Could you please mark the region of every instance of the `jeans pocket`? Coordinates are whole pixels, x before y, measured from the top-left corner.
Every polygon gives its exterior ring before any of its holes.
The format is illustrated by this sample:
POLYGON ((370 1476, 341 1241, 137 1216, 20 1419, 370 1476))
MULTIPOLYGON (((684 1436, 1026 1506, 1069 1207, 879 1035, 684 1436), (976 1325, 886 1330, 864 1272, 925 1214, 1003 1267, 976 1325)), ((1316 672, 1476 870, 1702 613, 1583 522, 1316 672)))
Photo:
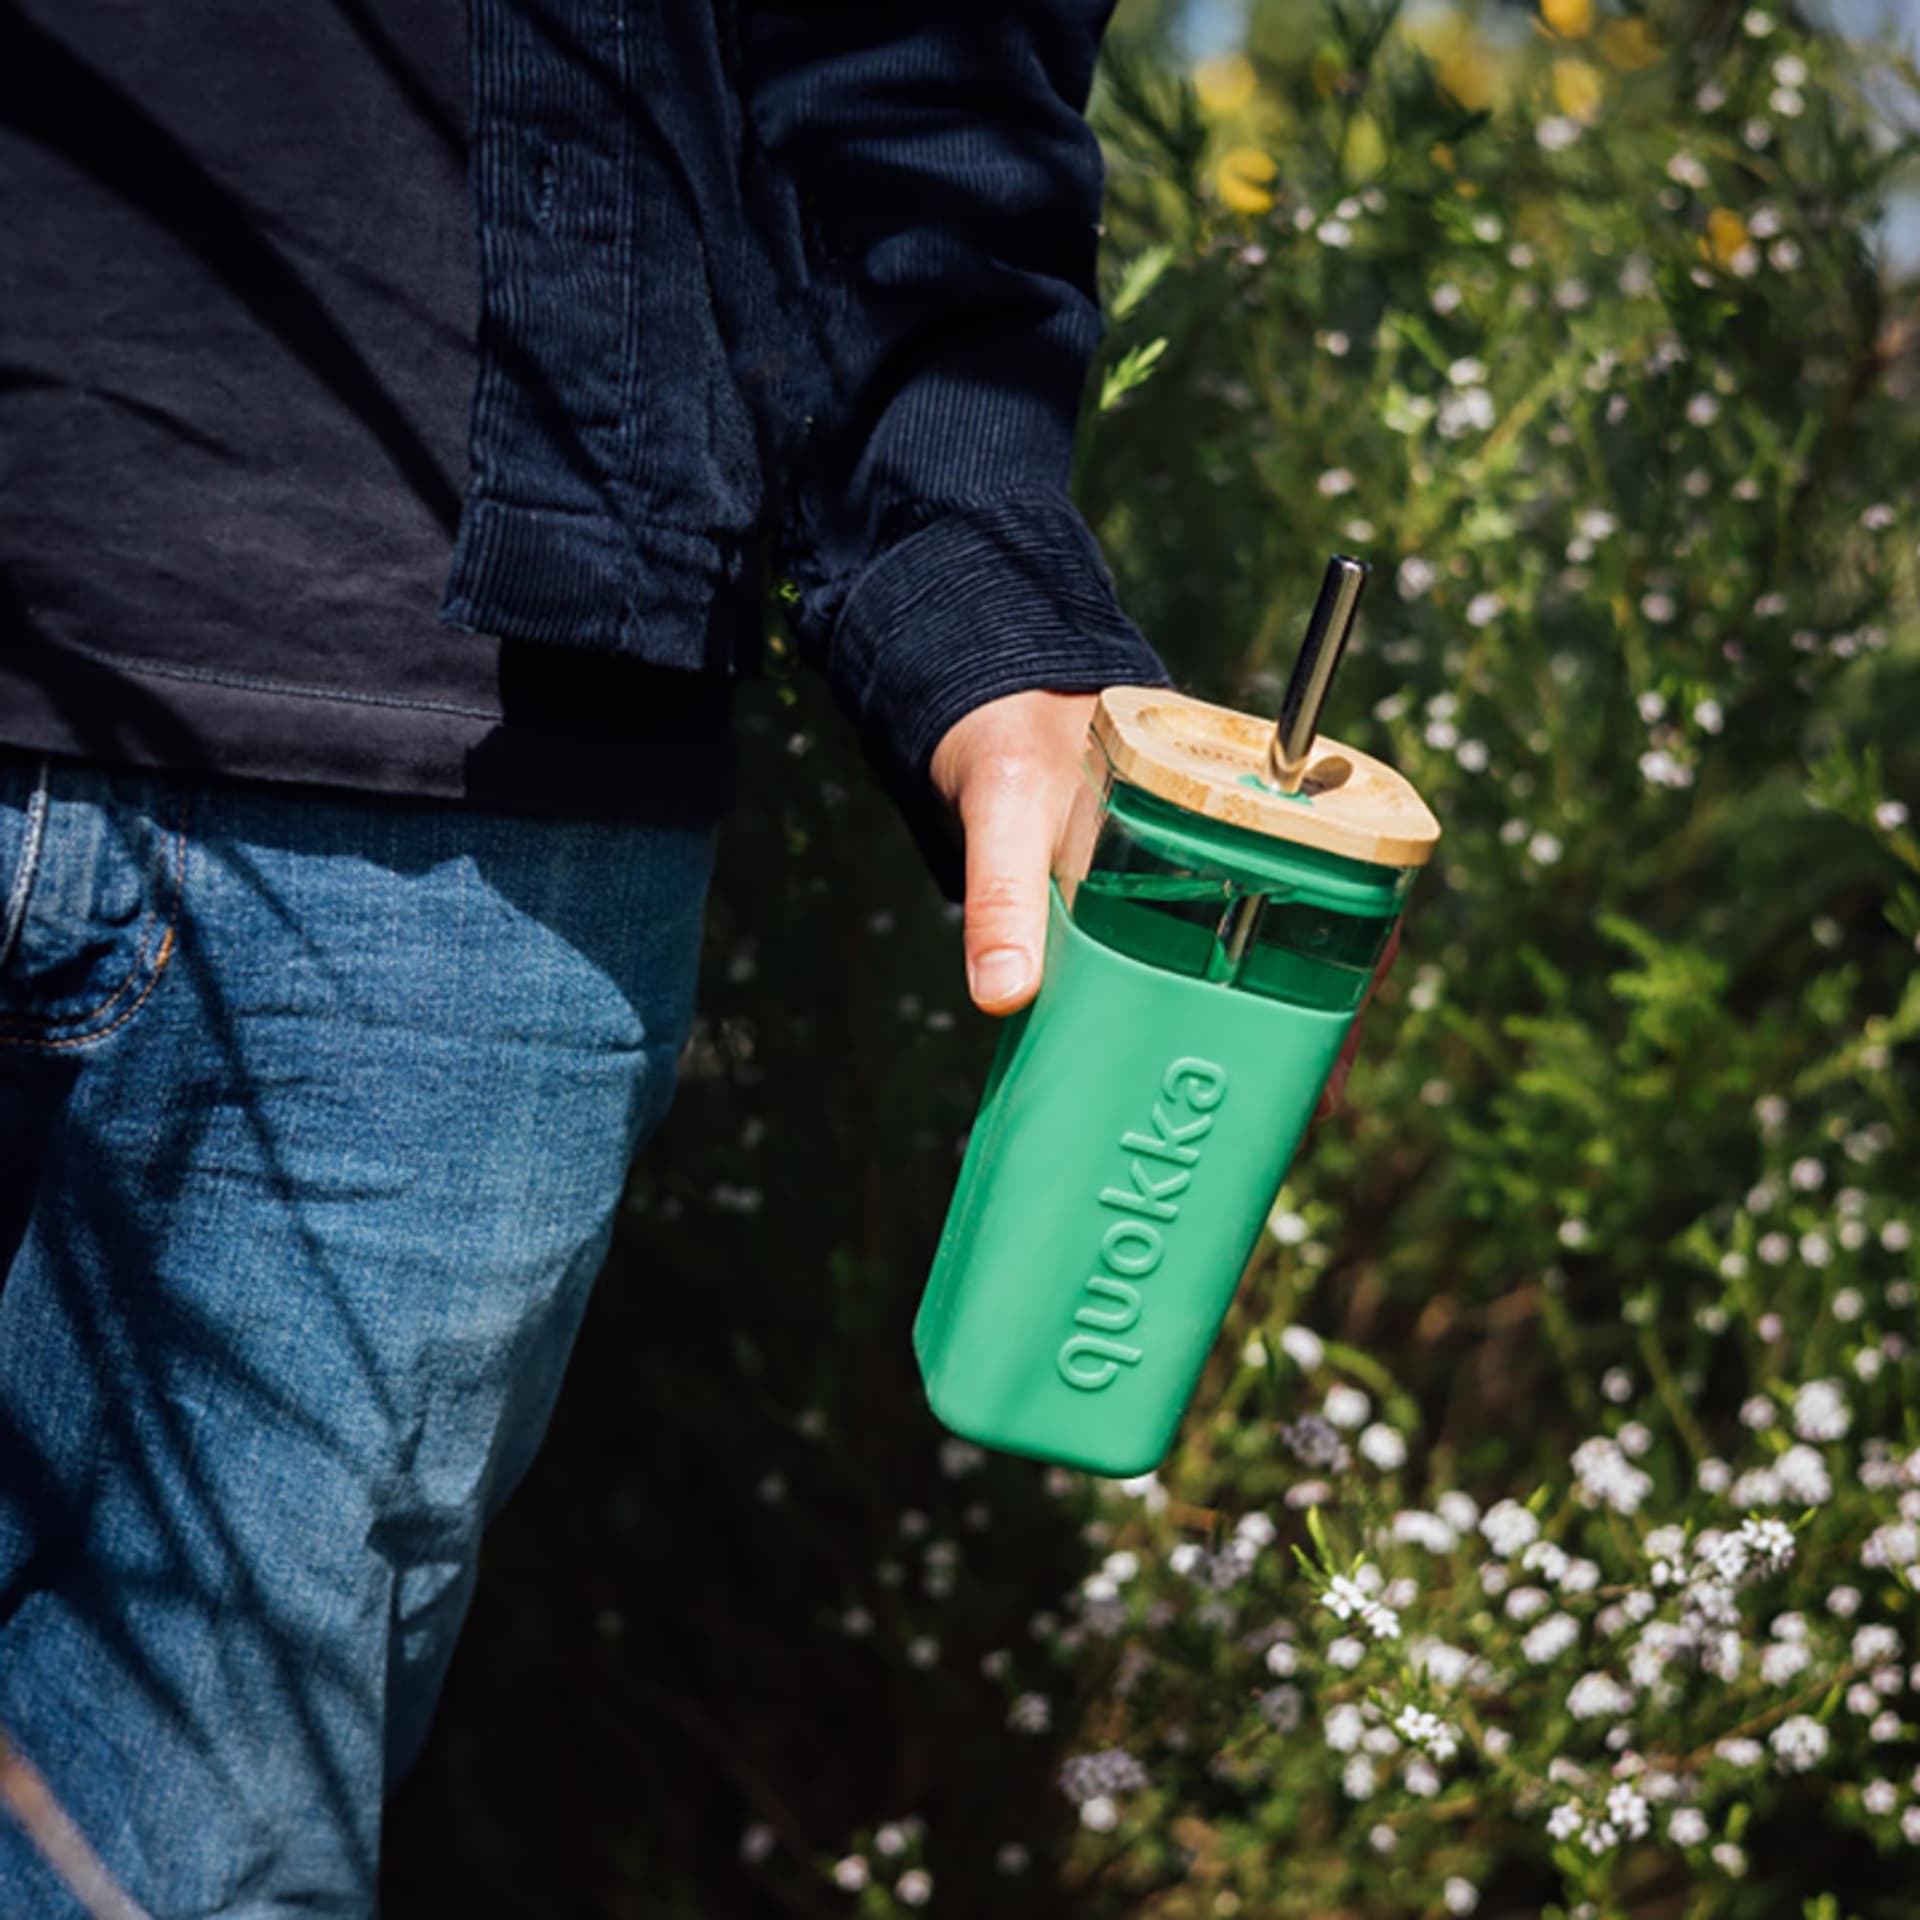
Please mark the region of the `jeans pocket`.
POLYGON ((181 782, 124 774, 74 760, 38 762, 35 779, 0 790, 0 843, 9 850, 0 922, 0 1048, 64 1049, 96 1042, 121 1029, 145 1003, 172 956, 185 867, 187 789, 181 782))

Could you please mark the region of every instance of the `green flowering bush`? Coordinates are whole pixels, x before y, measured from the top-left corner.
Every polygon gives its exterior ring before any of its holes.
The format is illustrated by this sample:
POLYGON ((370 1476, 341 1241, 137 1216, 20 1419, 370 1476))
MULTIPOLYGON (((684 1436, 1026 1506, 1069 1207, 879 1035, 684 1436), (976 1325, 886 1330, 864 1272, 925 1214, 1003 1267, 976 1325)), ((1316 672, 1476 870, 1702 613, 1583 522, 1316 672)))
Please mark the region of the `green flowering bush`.
POLYGON ((922 1407, 906 1336, 992 1036, 965 1008, 955 938, 810 685, 780 672, 746 716, 746 795, 715 895, 706 1006, 673 1128, 643 1165, 547 1457, 500 1530, 432 1766, 396 1809, 394 1910, 664 1913, 1401 1916, 1905 1917, 1920 1856, 1919 1355, 1920 1072, 1920 544, 1917 312, 1873 256, 1880 206, 1911 151, 1912 70, 1761 11, 1472 13, 1266 3, 1240 51, 1180 71, 1141 10, 1106 72, 1112 339, 1089 399, 1081 488, 1133 610, 1193 692, 1270 709, 1327 552, 1357 551, 1377 572, 1327 727, 1406 771, 1445 824, 1341 1112, 1309 1134, 1173 1454, 1157 1475, 1119 1485, 996 1458, 941 1435, 922 1407))

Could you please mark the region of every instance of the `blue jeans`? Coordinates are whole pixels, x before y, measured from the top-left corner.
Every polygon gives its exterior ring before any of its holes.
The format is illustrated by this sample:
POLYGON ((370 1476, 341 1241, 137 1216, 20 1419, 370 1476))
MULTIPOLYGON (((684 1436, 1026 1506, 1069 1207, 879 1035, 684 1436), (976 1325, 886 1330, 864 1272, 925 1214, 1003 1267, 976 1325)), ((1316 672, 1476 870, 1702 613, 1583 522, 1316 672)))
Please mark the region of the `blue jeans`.
MULTIPOLYGON (((472 1589, 479 1533, 537 1450, 634 1152, 665 1111, 691 1010, 711 829, 519 820, 432 806, 132 774, 0 753, 0 1721, 125 1889, 158 1919, 372 1914, 383 1796, 418 1753, 472 1589)), ((9 1920, 77 1920, 83 1911, 0 1812, 0 1912, 9 1920)))

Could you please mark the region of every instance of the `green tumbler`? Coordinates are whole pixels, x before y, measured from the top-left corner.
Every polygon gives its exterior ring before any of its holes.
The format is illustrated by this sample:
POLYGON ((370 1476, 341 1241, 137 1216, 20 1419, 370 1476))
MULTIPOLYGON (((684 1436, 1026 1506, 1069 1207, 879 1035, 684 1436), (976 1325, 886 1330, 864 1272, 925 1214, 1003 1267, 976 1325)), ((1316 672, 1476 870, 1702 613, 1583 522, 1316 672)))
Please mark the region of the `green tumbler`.
POLYGON ((1033 1005, 1005 1022, 913 1333, 929 1404, 950 1430, 989 1447, 1118 1477, 1145 1473, 1166 1455, 1242 1274, 1415 877, 1438 841, 1439 824, 1408 782, 1381 761, 1316 734, 1318 714, 1350 626, 1366 569, 1335 558, 1276 724, 1159 689, 1111 688, 1099 699, 1085 761, 1086 781, 1056 862, 1043 985, 1033 1005))

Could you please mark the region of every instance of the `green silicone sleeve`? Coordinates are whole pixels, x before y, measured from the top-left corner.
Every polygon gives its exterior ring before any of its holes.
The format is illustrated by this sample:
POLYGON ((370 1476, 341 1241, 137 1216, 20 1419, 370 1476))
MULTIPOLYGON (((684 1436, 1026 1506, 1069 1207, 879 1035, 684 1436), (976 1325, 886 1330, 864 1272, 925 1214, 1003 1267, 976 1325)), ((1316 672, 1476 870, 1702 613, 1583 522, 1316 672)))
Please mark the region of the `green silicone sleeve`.
POLYGON ((952 1431, 994 1448, 1123 1478, 1149 1470, 1163 1459, 1354 1014, 1295 1006, 1150 968, 1093 940, 1070 920, 1056 888, 1052 897, 1044 983, 1036 1002, 1006 1023, 914 1328, 914 1345, 931 1407, 952 1431))

